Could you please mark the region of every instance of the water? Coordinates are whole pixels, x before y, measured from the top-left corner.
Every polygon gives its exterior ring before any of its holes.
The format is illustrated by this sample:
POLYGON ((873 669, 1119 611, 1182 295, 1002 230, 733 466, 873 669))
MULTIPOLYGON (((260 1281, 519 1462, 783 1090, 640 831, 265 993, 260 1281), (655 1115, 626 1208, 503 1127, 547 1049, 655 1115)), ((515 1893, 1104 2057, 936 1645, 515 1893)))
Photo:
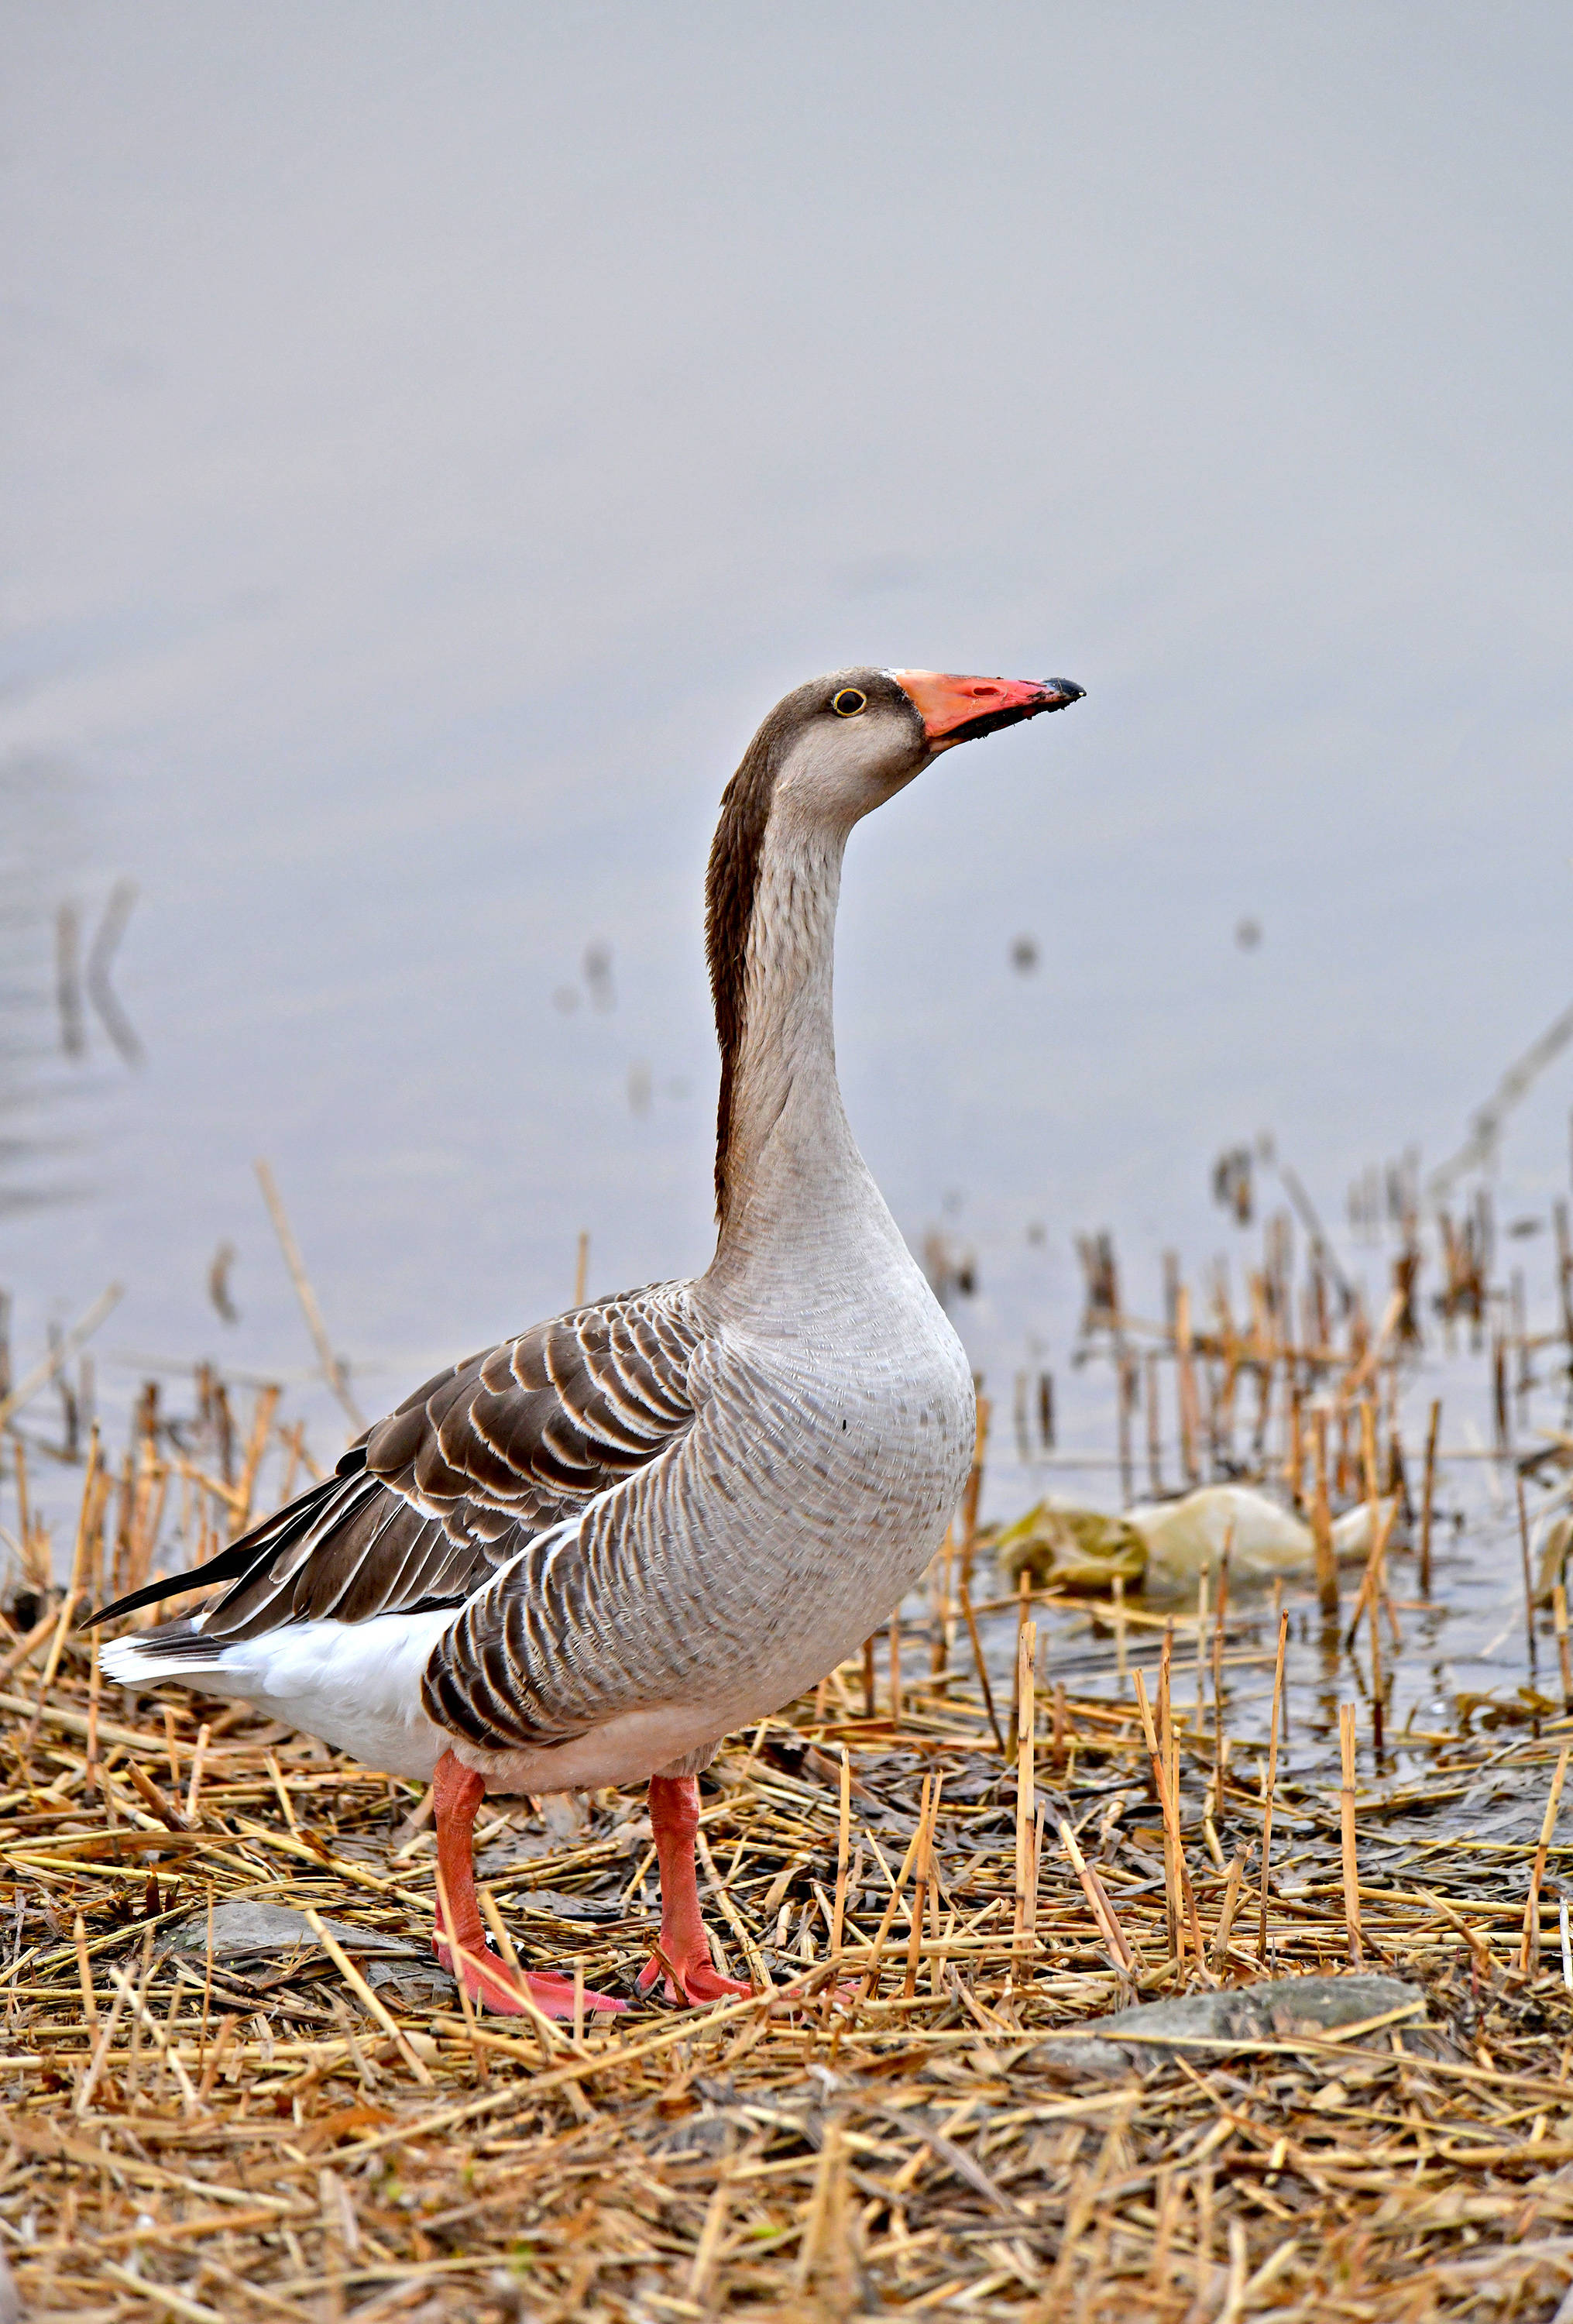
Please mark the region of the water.
MULTIPOLYGON (((285 1379, 320 1460, 343 1439, 255 1188, 254 1157, 271 1160, 358 1399, 373 1413, 443 1362, 566 1303, 584 1230, 593 1290, 704 1265, 714 1073, 701 946, 701 872, 718 792, 762 711, 804 674, 852 659, 1076 677, 1090 692, 1072 714, 951 756, 853 840, 837 972, 842 1075, 868 1157, 914 1244, 940 1226, 978 1259, 957 1323, 1002 1406, 1017 1370, 1055 1370, 1063 1445, 1111 1444, 1100 1370, 1074 1373, 1078 1231, 1115 1230, 1135 1302, 1154 1313, 1163 1249, 1241 1267, 1253 1242, 1210 1199, 1216 1154, 1271 1130, 1334 1225, 1348 1178, 1414 1146, 1429 1165, 1568 996, 1569 811, 1565 770, 1565 138, 1551 104, 1570 35, 1549 21, 1513 45, 1459 18, 1427 51, 1358 14, 1252 24, 1205 9, 1183 28, 1013 20, 986 95, 956 88, 952 21, 762 23, 479 13, 459 35, 413 8, 335 15, 281 5, 261 26, 241 11, 18 21, 0 166, 7 526, 0 566, 0 1272, 21 1370, 113 1279, 125 1295, 96 1343, 97 1400, 117 1425, 145 1372, 213 1356, 235 1374, 285 1379), (63 1053, 55 960, 60 906, 76 906, 85 948, 119 882, 137 894, 111 981, 143 1056, 129 1063, 88 1001, 80 1055, 63 1053), (226 1242, 235 1322, 207 1294, 226 1242)), ((1541 1219, 1567 1183, 1568 1054, 1513 1112, 1495 1176, 1500 1214, 1541 1219)), ((1466 1679, 1513 1589, 1504 1519, 1475 1481, 1457 1594, 1486 1593, 1443 1656, 1466 1679)), ((1553 1316, 1545 1231, 1523 1246, 1534 1324, 1553 1316)), ((1023 1506, 1005 1426, 985 1508, 1023 1506)), ((1380 1309, 1386 1258, 1352 1248, 1380 1309)))

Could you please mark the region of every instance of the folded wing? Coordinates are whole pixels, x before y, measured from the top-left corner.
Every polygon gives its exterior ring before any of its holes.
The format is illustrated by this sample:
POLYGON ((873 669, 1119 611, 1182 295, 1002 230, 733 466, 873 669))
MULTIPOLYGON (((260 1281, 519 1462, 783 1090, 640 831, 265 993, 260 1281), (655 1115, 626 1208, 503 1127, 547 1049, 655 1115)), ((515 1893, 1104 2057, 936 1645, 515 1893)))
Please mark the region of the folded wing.
POLYGON ((652 1461, 687 1434, 695 1415, 687 1380, 700 1332, 685 1284, 661 1284, 616 1296, 547 1322, 437 1375, 344 1455, 336 1472, 198 1569, 162 1579, 103 1609, 99 1621, 205 1585, 230 1584, 195 1620, 207 1639, 250 1637, 293 1621, 328 1618, 346 1622, 464 1602, 532 1539, 652 1461))

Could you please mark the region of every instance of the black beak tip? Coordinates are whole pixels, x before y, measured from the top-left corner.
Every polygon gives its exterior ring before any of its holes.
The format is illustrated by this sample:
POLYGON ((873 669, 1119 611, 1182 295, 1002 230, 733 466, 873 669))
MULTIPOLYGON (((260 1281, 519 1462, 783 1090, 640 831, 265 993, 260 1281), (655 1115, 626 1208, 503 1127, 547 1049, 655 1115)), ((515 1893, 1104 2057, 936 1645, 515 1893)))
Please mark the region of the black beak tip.
POLYGON ((1074 682, 1062 678, 1054 678, 1044 681, 1046 691, 1055 697, 1046 706, 1051 710, 1057 710, 1067 706, 1084 696, 1086 689, 1074 682))

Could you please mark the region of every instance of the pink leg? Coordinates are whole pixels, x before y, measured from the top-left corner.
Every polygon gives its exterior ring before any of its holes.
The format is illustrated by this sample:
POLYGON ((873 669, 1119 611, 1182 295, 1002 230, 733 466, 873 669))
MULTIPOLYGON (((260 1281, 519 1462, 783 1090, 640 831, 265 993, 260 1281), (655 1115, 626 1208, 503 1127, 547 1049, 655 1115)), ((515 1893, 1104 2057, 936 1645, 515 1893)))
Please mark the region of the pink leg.
MULTIPOLYGON (((514 1974, 489 1950, 474 1882, 473 1827, 485 1789, 483 1777, 446 1751, 435 1772, 435 1819, 440 1886, 433 1942, 438 1960, 461 1978, 472 2002, 501 2014, 525 2015, 514 1974), (450 1934, 466 1959, 456 1964, 450 1934)), ((552 2019, 572 2019, 574 2013, 574 1981, 550 1974, 527 1973, 524 1980, 535 2006, 552 2019)), ((586 1991, 584 2003, 587 2011, 623 2011, 628 2005, 614 1997, 586 1991)))
MULTIPOLYGON (((695 2004, 752 1992, 750 1985, 720 1976, 713 1965, 698 1898, 695 1851, 699 1818, 699 1796, 696 1778, 656 1775, 650 1779, 649 1794, 652 1829, 659 1868, 662 1900, 661 1953, 666 1957, 666 1990, 669 1999, 695 2004)), ((663 1971, 663 1960, 655 1955, 637 1980, 640 1992, 649 1992, 663 1971)))

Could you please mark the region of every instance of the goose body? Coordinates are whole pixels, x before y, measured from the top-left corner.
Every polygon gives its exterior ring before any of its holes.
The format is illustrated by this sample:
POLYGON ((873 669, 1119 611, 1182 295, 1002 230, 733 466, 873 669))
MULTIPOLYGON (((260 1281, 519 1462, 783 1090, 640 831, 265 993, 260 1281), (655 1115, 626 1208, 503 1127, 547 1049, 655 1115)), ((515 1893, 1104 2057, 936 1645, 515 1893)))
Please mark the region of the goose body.
MULTIPOLYGON (((124 1635, 100 1649, 106 1674, 127 1685, 172 1679, 245 1702, 391 1774, 437 1780, 440 1948, 491 2006, 518 2008, 473 1912, 468 1830, 484 1790, 541 1792, 649 1780, 667 1912, 658 1960, 676 1997, 718 1992, 693 1892, 694 1777, 726 1733, 786 1703, 855 1650, 927 1566, 955 1509, 973 1452, 974 1396, 965 1355, 858 1153, 836 1084, 832 1014, 833 933, 843 844, 854 823, 955 742, 1076 699, 1077 687, 857 669, 802 687, 767 718, 724 797, 708 876, 708 943, 722 1065, 717 1151, 718 1243, 705 1274, 588 1304, 456 1365, 428 1382, 345 1454, 336 1473, 195 1572, 164 1579, 97 1618, 204 1583, 225 1586, 195 1618, 124 1635)), ((555 1979, 531 1978, 538 2006, 559 2006, 555 1979)))

